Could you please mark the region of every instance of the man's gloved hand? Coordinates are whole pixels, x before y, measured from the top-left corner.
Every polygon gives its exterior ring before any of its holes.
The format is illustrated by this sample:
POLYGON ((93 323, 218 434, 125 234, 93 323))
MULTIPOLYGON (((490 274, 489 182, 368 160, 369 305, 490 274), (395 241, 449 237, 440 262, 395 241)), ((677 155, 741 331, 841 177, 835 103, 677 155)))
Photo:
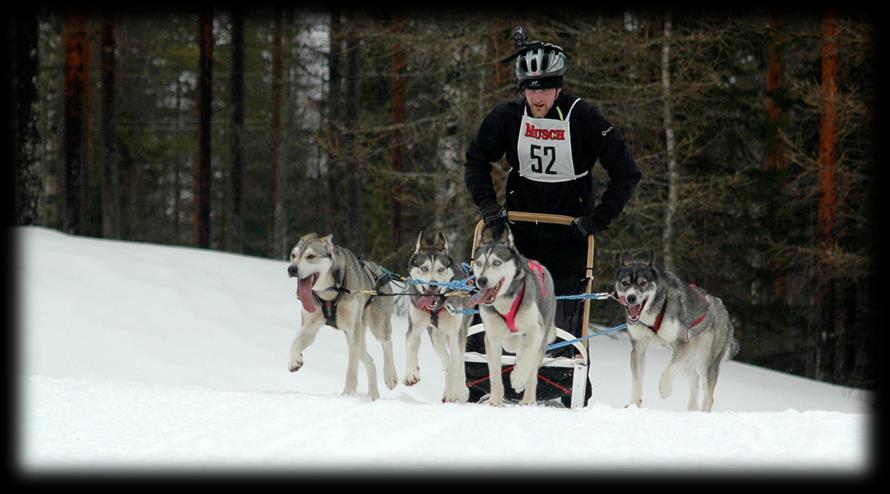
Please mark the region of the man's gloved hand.
POLYGON ((604 229, 599 226, 593 216, 586 216, 582 217, 577 217, 571 222, 570 227, 572 233, 581 238, 586 240, 589 235, 597 234, 604 229))
POLYGON ((480 214, 483 220, 489 228, 502 227, 507 224, 507 212, 504 207, 495 204, 484 210, 480 209, 480 214))

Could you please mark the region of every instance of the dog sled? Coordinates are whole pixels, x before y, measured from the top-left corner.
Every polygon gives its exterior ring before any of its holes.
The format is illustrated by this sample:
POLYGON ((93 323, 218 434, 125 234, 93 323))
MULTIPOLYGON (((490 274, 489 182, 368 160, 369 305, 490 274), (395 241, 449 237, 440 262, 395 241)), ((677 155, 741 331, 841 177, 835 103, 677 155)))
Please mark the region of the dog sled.
MULTIPOLYGON (((582 316, 576 328, 566 328, 556 327, 556 340, 547 347, 558 347, 546 352, 537 376, 538 380, 536 400, 540 402, 558 399, 565 406, 572 409, 586 406, 592 392, 588 374, 589 363, 588 340, 590 306, 591 298, 584 298, 582 306, 582 316)), ((464 356, 467 386, 470 392, 469 402, 478 402, 489 393, 488 363, 484 347, 484 327, 477 314, 468 330, 466 350, 464 356)), ((507 218, 511 221, 557 224, 568 226, 574 218, 569 216, 510 211, 507 218)), ((593 269, 594 237, 590 235, 588 241, 585 275, 581 284, 585 294, 591 294, 593 283, 593 269)), ((508 374, 517 360, 515 355, 505 351, 501 354, 502 373, 508 374)), ((470 259, 474 257, 485 222, 480 220, 475 228, 470 259)), ((505 398, 514 401, 521 398, 521 393, 517 393, 510 385, 509 380, 504 380, 505 398)))

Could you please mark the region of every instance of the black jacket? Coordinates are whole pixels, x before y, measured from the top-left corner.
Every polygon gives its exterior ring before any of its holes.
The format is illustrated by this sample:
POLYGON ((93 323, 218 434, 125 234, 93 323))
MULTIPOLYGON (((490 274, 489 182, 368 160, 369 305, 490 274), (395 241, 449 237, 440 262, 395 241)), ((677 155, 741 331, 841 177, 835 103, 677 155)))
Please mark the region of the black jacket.
MULTIPOLYGON (((590 170, 587 175, 573 181, 554 183, 537 182, 519 176, 518 169, 517 145, 523 109, 527 104, 523 96, 515 100, 499 104, 483 120, 477 135, 466 153, 465 182, 475 203, 484 216, 500 208, 491 178, 492 165, 505 155, 510 168, 507 178, 505 206, 507 210, 559 214, 575 217, 592 216, 598 231, 604 229, 621 211, 641 177, 641 173, 619 132, 589 103, 582 99, 574 106, 570 118, 572 156, 576 175, 590 170), (601 203, 597 205, 592 169, 598 160, 607 172, 609 181, 601 203)), ((566 227, 548 228, 534 227, 536 236, 555 242, 571 241, 571 234, 566 227)), ((565 116, 577 98, 562 91, 545 118, 559 119, 558 106, 565 116)), ((515 234, 532 234, 532 229, 525 225, 510 225, 515 234)))

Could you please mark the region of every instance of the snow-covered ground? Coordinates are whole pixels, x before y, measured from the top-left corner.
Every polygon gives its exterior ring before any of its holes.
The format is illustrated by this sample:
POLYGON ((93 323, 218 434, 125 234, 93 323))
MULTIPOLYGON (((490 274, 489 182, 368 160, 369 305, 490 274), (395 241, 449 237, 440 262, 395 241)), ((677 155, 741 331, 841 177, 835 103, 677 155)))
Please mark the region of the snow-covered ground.
MULTIPOLYGON (((652 348, 647 357, 644 409, 624 408, 630 392, 629 345, 625 334, 591 339, 591 376, 594 394, 589 407, 573 410, 544 405, 492 407, 479 404, 440 404, 445 376, 426 336, 421 347, 421 383, 388 390, 378 374, 381 400, 368 400, 363 369, 359 373, 359 396, 341 396, 346 367, 345 340, 339 332, 323 327, 315 343, 304 352, 305 366, 295 375, 287 371, 289 346, 300 325, 300 306, 284 262, 187 248, 73 237, 47 229, 18 227, 13 230, 18 254, 16 278, 19 306, 16 465, 23 474, 138 472, 276 472, 342 475, 359 472, 399 475, 414 472, 508 473, 569 474, 658 472, 718 473, 820 473, 861 476, 872 472, 872 421, 877 415, 873 393, 821 383, 737 362, 723 364, 712 414, 685 411, 689 388, 679 375, 670 399, 659 398, 656 383, 670 352, 652 348)), ((404 376, 406 317, 393 317, 396 368, 404 376)), ((369 335, 369 350, 382 371, 381 346, 369 335)))

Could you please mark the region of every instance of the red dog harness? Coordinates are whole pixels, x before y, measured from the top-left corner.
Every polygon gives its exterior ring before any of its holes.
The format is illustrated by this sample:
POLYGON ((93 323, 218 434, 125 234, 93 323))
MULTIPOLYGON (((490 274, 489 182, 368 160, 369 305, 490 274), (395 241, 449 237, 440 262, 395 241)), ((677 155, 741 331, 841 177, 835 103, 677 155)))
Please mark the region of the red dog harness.
MULTIPOLYGON (((515 298, 510 310, 506 315, 500 313, 495 310, 496 313, 501 316, 511 333, 516 333, 518 330, 515 323, 516 314, 525 294, 525 285, 523 284, 522 290, 516 298, 515 298)), ((546 296, 546 290, 544 286, 544 275, 543 266, 536 261, 532 260, 528 260, 528 267, 535 274, 538 279, 538 284, 540 288, 542 296, 546 296)))
MULTIPOLYGON (((661 310, 657 316, 655 321, 654 326, 649 326, 643 323, 646 326, 653 330, 657 334, 660 328, 662 321, 663 317, 665 313, 667 303, 665 302, 663 305, 661 310)), ((691 324, 686 330, 690 331, 696 326, 703 321, 707 314, 707 311, 709 304, 707 304, 704 312, 691 323, 691 324)), ((689 284, 689 286, 693 288, 697 288, 696 284, 689 284)), ((700 296, 702 295, 696 291, 700 296)), ((692 335, 693 337, 696 335, 692 335)))

